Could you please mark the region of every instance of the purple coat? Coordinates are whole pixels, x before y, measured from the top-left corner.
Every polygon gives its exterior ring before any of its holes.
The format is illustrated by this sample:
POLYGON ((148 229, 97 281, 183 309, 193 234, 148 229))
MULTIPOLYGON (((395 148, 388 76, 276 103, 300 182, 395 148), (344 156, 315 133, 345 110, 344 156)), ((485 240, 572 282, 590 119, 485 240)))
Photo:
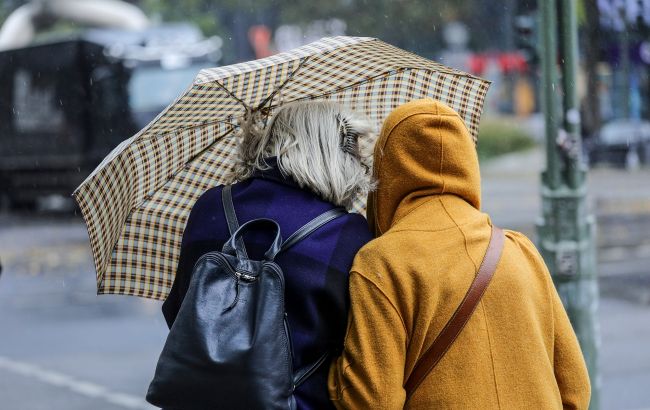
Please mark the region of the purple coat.
MULTIPOLYGON (((328 350, 338 353, 341 349, 347 324, 348 301, 348 275, 354 256, 363 245, 372 239, 366 220, 361 215, 350 213, 331 221, 285 252, 279 254, 276 259, 285 276, 285 307, 291 332, 295 370, 312 363, 328 350)), ((274 219, 280 226, 284 239, 313 218, 335 206, 307 190, 302 189, 292 180, 284 177, 276 167, 268 171, 256 173, 251 179, 233 185, 232 192, 234 205, 240 225, 251 219, 262 218, 274 219)), ((173 287, 162 308, 167 324, 171 327, 187 290, 193 266, 200 256, 210 251, 219 250, 230 235, 221 203, 221 187, 215 187, 204 193, 194 205, 184 231, 179 265, 173 287)), ((322 409, 333 408, 328 398, 327 385, 328 365, 325 364, 296 390, 295 397, 299 409, 322 409)), ((265 232, 250 231, 244 237, 249 256, 253 259, 260 259, 271 243, 272 236, 265 232)))

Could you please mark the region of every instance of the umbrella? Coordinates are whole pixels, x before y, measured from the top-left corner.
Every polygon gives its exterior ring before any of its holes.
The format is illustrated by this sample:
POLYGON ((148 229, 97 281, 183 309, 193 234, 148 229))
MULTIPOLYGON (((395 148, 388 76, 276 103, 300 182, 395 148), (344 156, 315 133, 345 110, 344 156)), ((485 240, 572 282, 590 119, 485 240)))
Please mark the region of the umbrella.
MULTIPOLYGON (((253 113, 269 116, 279 105, 295 101, 320 99, 334 101, 365 114, 378 127, 391 110, 413 99, 429 97, 445 103, 459 112, 475 141, 484 99, 489 83, 479 78, 444 66, 372 38, 334 37, 324 39, 290 51, 259 60, 200 71, 190 87, 140 132, 118 145, 73 193, 87 226, 97 275, 98 294, 124 294, 164 300, 173 282, 185 223, 194 202, 205 190, 223 183, 234 162, 238 125, 253 113)), ((364 197, 355 202, 355 210, 363 212, 365 208, 364 197)), ((369 148, 376 141, 361 141, 369 148)))

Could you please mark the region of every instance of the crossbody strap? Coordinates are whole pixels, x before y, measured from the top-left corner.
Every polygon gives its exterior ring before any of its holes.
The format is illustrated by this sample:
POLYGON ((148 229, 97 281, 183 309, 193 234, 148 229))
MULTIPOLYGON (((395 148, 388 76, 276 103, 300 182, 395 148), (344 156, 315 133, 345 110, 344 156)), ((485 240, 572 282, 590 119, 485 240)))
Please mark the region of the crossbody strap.
POLYGON ((493 226, 490 239, 486 253, 474 280, 461 303, 431 346, 423 355, 413 370, 404 387, 406 391, 407 401, 411 398, 413 393, 434 367, 438 364, 465 326, 481 299, 492 278, 498 264, 502 251, 505 237, 502 230, 493 226))

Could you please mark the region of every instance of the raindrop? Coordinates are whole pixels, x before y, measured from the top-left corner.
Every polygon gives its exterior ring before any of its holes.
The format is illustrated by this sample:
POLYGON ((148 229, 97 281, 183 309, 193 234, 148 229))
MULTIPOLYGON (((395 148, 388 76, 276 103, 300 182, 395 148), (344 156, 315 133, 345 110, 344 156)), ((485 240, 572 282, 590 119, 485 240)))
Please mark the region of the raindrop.
POLYGON ((62 280, 62 287, 65 287, 66 286, 65 281, 66 280, 62 280))

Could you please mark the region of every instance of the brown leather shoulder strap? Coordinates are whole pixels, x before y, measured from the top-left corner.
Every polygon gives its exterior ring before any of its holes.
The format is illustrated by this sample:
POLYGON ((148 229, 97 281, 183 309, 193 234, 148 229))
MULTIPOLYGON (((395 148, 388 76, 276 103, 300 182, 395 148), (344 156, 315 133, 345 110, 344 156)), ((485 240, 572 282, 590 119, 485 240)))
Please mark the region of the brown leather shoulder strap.
POLYGON ((493 227, 489 244, 483 260, 474 280, 464 298, 441 332, 436 338, 431 346, 423 355, 413 370, 404 387, 406 391, 407 401, 423 380, 442 358, 465 326, 482 297, 489 284, 498 264, 502 251, 505 237, 503 231, 497 227, 493 227))

